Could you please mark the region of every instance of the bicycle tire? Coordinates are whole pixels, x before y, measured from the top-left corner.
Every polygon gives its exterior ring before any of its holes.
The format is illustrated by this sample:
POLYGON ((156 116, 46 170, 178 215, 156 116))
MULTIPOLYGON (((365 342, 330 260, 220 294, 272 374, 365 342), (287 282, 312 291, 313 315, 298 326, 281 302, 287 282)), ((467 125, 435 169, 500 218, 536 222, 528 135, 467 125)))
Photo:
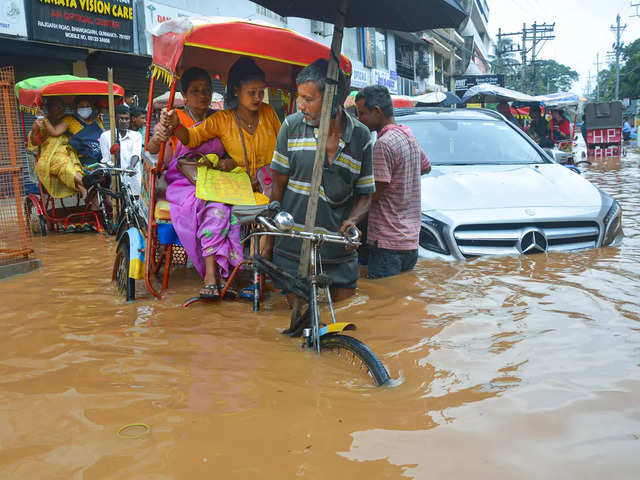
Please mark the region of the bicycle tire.
POLYGON ((390 376, 386 368, 371 349, 365 344, 356 338, 340 334, 332 334, 323 336, 320 340, 321 352, 324 350, 337 350, 342 349, 350 352, 361 361, 366 368, 371 378, 377 386, 381 386, 385 384, 390 380, 390 376))
POLYGON ((113 279, 117 290, 120 295, 125 296, 127 301, 131 301, 135 300, 135 280, 129 277, 129 265, 130 257, 128 241, 125 240, 118 245, 114 267, 113 279))

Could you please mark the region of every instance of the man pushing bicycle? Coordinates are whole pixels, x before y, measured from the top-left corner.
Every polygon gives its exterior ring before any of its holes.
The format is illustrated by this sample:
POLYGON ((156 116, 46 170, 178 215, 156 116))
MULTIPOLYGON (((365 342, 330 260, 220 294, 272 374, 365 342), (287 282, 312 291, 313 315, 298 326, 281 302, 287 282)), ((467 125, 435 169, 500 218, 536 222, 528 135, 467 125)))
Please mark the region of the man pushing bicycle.
MULTIPOLYGON (((336 232, 344 233, 348 228, 353 227, 366 216, 375 188, 372 159, 372 146, 369 129, 338 106, 337 113, 330 123, 315 230, 319 233, 336 232)), ((280 202, 283 210, 292 214, 296 230, 303 230, 310 191, 313 168, 318 139, 318 129, 327 77, 328 61, 320 59, 302 70, 296 80, 298 92, 298 112, 286 118, 279 132, 272 162, 273 178, 271 200, 280 202)), ((359 275, 359 270, 356 252, 341 245, 328 243, 320 248, 320 258, 323 272, 328 275, 332 282, 331 294, 335 302, 354 295, 359 275)), ((268 259, 273 258, 273 263, 291 274, 296 274, 300 259, 301 243, 299 239, 281 237, 276 239, 268 238, 262 254, 268 259)), ((343 73, 339 72, 337 92, 337 105, 342 105, 348 92, 348 81, 343 73)))

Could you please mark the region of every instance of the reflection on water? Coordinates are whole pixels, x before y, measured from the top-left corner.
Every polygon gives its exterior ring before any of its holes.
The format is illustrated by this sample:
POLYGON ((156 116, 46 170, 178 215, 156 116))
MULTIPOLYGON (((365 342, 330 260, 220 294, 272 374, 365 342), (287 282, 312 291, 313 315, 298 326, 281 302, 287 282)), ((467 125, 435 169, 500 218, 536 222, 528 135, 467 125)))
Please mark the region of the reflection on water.
POLYGON ((0 313, 4 333, 0 338, 0 478, 294 478, 437 478, 438 473, 450 478, 637 478, 640 437, 640 370, 640 307, 636 298, 640 283, 640 214, 638 157, 631 153, 617 161, 581 166, 585 176, 621 202, 626 239, 621 246, 572 254, 482 259, 466 263, 422 262, 414 272, 383 283, 363 281, 358 298, 339 309, 339 317, 358 323, 357 335, 380 354, 396 381, 394 388, 374 389, 351 386, 335 365, 325 363, 277 331, 289 321, 283 300, 274 295, 263 312, 252 315, 249 304, 239 302, 179 307, 198 287, 198 280, 191 271, 175 271, 167 298, 157 302, 141 291, 140 300, 128 305, 115 297, 109 280, 114 241, 98 235, 53 235, 35 242, 44 267, 35 273, 0 283, 4 308, 0 313), (150 425, 152 432, 136 440, 117 437, 120 426, 140 422, 150 425))

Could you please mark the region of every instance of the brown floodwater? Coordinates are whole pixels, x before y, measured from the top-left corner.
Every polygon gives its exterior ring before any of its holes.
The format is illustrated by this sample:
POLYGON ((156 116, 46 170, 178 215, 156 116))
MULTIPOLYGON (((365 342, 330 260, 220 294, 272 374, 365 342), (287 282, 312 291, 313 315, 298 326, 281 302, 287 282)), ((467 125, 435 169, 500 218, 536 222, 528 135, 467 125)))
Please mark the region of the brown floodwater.
POLYGON ((299 342, 278 333, 288 322, 288 311, 279 295, 268 300, 265 310, 255 315, 247 302, 197 304, 185 310, 179 305, 199 287, 194 270, 177 269, 165 299, 153 300, 138 284, 139 300, 129 304, 116 296, 110 280, 115 241, 97 234, 52 235, 34 240, 41 270, 0 282, 0 479, 266 479, 445 478, 449 479, 636 478, 640 475, 640 196, 639 156, 631 155, 617 161, 602 161, 584 169, 584 175, 619 200, 624 210, 625 240, 620 247, 574 253, 482 259, 466 263, 421 262, 414 272, 383 282, 362 281, 358 296, 338 310, 339 319, 357 322, 357 336, 379 354, 394 379, 394 387, 376 389, 354 381, 332 362, 300 349, 299 342), (151 431, 131 427, 118 436, 123 425, 145 423, 151 431))

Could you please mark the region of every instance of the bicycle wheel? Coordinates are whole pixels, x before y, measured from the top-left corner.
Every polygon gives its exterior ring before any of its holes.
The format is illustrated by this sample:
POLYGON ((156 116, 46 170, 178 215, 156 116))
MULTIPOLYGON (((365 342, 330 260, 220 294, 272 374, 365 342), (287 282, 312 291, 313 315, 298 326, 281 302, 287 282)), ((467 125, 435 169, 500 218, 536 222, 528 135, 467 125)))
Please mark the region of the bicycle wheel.
POLYGON ((344 365, 350 366, 350 372, 358 372, 368 376, 373 383, 378 386, 384 385, 390 380, 390 376, 386 368, 371 349, 362 342, 355 338, 346 335, 338 334, 331 334, 321 337, 320 342, 321 352, 332 355, 342 361, 344 365))
POLYGON ((117 249, 114 265, 113 279, 117 290, 120 295, 125 296, 127 301, 135 300, 135 280, 129 277, 129 264, 130 258, 129 249, 129 245, 127 241, 122 241, 117 249))

